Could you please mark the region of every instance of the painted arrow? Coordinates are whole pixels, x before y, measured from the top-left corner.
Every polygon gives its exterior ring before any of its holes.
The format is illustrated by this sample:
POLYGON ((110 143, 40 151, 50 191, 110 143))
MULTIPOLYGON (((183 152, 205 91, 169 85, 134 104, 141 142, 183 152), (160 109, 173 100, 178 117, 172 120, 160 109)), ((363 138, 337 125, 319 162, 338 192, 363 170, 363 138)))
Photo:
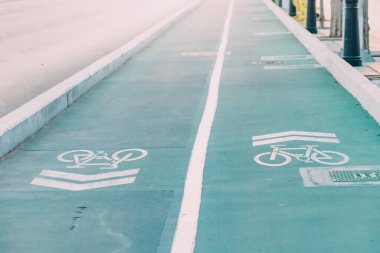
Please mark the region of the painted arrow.
POLYGON ((257 146, 270 144, 277 143, 292 141, 310 141, 315 142, 336 143, 340 143, 335 133, 326 133, 314 132, 292 131, 282 132, 278 133, 262 135, 252 137, 253 142, 252 146, 257 146))

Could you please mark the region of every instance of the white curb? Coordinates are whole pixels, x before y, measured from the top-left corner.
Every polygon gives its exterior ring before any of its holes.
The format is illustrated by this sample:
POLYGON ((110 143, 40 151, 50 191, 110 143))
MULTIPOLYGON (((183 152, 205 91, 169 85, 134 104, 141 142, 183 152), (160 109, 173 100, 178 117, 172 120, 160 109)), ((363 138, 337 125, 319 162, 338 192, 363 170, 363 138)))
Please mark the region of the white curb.
POLYGON ((29 137, 39 130, 40 128, 70 105, 97 83, 113 72, 124 63, 132 56, 151 42, 171 26, 198 6, 203 0, 196 0, 152 27, 124 45, 107 55, 65 80, 13 111, 0 118, 0 158, 8 153, 29 137))
POLYGON ((310 52, 319 63, 327 69, 344 88, 354 96, 368 113, 380 124, 380 89, 373 83, 366 78, 357 70, 340 57, 334 53, 324 44, 305 29, 297 22, 271 1, 269 0, 262 0, 266 5, 275 15, 294 35, 310 52))

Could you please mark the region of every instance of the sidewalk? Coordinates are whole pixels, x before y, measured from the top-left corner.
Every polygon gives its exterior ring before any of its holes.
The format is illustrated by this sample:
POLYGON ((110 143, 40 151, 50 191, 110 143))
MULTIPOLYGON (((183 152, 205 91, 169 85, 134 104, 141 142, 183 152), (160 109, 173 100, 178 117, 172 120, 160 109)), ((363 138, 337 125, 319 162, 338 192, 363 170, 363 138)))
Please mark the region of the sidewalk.
POLYGON ((242 252, 289 253, 378 253, 380 248, 377 225, 380 185, 380 126, 287 29, 261 0, 205 0, 198 8, 111 75, 97 85, 16 150, 2 159, 0 165, 0 252, 64 253, 68 252, 205 253, 238 253, 242 252))
MULTIPOLYGON (((380 28, 380 21, 377 15, 376 16, 376 11, 380 10, 380 5, 376 1, 370 0, 369 5, 370 6, 369 13, 369 20, 371 29, 370 32, 370 41, 371 55, 368 55, 368 53, 363 52, 363 66, 356 68, 361 74, 370 80, 376 85, 380 88, 380 57, 378 57, 378 52, 380 52, 380 41, 378 37, 377 33, 380 28)), ((330 32, 329 23, 331 18, 330 1, 328 0, 324 0, 325 16, 326 22, 325 20, 324 28, 321 28, 319 23, 317 24, 318 28, 318 34, 315 36, 321 41, 332 51, 341 56, 343 48, 343 38, 330 37, 330 32)), ((283 2, 282 8, 284 12, 288 13, 289 1, 285 0, 283 2)), ((299 24, 301 25, 305 27, 305 24, 299 24)), ((319 3, 316 4, 319 6, 319 3)))

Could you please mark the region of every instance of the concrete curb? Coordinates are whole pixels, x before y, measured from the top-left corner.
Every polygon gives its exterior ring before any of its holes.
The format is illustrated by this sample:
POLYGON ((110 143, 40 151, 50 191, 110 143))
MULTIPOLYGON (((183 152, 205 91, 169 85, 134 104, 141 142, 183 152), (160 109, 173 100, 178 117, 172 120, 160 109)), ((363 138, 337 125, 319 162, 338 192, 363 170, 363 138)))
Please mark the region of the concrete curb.
POLYGON ((0 158, 15 148, 21 143, 40 129, 44 125, 73 103, 97 83, 112 73, 132 56, 139 51, 187 14, 197 7, 203 0, 196 0, 155 25, 124 45, 107 55, 65 80, 13 111, 0 118, 0 158))
POLYGON ((317 61, 328 70, 343 87, 354 96, 368 113, 380 124, 380 89, 374 84, 366 78, 357 70, 333 52, 325 45, 305 29, 292 18, 285 13, 282 9, 269 0, 262 0, 266 5, 275 15, 294 35, 310 52, 317 61))

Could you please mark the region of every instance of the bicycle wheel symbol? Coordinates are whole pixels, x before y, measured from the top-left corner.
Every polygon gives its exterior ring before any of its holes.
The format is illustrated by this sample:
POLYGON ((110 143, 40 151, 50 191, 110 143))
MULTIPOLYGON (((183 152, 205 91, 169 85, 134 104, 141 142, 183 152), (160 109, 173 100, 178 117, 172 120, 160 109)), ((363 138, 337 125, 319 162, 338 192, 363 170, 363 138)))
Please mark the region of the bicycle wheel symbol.
POLYGON ((286 165, 290 163, 292 159, 291 158, 291 157, 280 153, 278 154, 277 155, 275 160, 271 160, 272 152, 264 152, 266 153, 262 153, 255 156, 254 159, 255 162, 261 165, 274 167, 278 167, 286 165))
POLYGON ((349 157, 346 155, 342 153, 334 151, 323 151, 324 156, 319 153, 313 153, 310 158, 316 162, 327 165, 341 165, 346 163, 349 161, 349 157), (325 156, 327 155, 328 157, 325 156))
POLYGON ((271 152, 266 152, 259 154, 254 157, 254 161, 259 164, 264 166, 277 167, 284 166, 288 164, 292 161, 292 158, 305 163, 311 163, 315 162, 326 165, 341 165, 346 163, 349 161, 349 157, 345 154, 339 152, 333 151, 321 151, 312 146, 306 146, 306 148, 279 148, 279 146, 271 146, 274 150, 271 152), (291 150, 309 150, 309 152, 299 154, 290 153, 291 150))

